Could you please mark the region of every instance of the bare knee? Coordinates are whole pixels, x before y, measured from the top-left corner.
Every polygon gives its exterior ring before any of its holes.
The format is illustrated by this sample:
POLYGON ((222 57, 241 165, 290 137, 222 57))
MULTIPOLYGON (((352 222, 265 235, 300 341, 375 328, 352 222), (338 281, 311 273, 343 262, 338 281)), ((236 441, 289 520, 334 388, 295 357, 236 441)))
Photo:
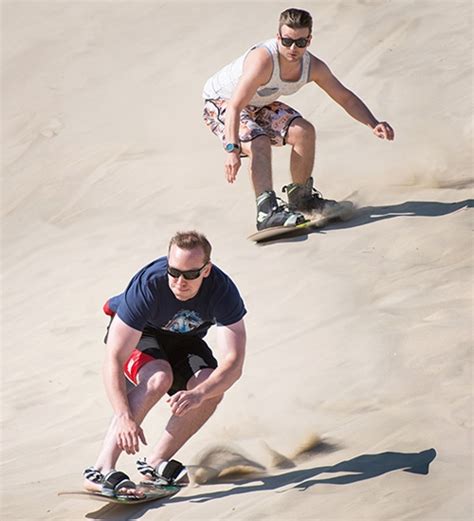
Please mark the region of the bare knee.
POLYGON ((309 142, 314 142, 316 139, 316 130, 313 124, 306 120, 302 118, 296 118, 291 124, 288 130, 286 142, 293 145, 304 141, 309 142))
POLYGON ((269 137, 265 135, 261 135, 248 142, 242 144, 242 148, 245 153, 251 157, 254 156, 260 156, 263 154, 267 155, 271 153, 271 143, 269 137))
POLYGON ((153 395, 157 395, 160 397, 166 393, 170 388, 172 384, 173 380, 172 375, 167 373, 161 372, 160 373, 156 373, 150 377, 148 379, 146 383, 146 390, 147 394, 153 395))
POLYGON ((166 393, 170 388, 173 382, 173 378, 172 371, 167 362, 158 361, 152 362, 144 366, 140 371, 138 377, 138 385, 143 388, 148 396, 157 398, 158 399, 166 393))

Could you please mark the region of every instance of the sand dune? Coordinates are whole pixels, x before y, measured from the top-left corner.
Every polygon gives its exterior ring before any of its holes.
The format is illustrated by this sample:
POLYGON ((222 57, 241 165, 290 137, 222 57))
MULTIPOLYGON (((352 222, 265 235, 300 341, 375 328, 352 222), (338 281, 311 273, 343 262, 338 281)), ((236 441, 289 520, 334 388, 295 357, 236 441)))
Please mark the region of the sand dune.
MULTIPOLYGON (((338 77, 365 100, 377 117, 391 122, 397 134, 395 143, 380 142, 315 87, 308 86, 288 100, 314 123, 318 131, 317 186, 326 196, 356 201, 359 210, 353 219, 301 238, 258 247, 245 239, 254 229, 255 205, 244 165, 235 186, 225 184, 219 144, 201 122, 201 87, 209 75, 252 44, 275 34, 278 13, 289 5, 278 2, 2 2, 2 10, 2 422, 2 518, 10 520, 137 519, 186 520, 464 520, 472 519, 472 59, 472 4, 466 1, 341 0, 298 3, 315 17, 315 36, 311 50, 329 64, 338 77), (205 428, 180 452, 179 458, 195 468, 212 468, 210 475, 162 505, 126 508, 55 496, 58 490, 81 488, 81 470, 93 462, 110 414, 100 376, 106 320, 100 309, 105 298, 121 290, 138 268, 164 252, 169 238, 177 229, 202 229, 214 244, 214 261, 235 278, 247 303, 249 343, 245 373, 205 428)), ((168 413, 165 404, 156 408, 143 424, 150 441, 157 437, 168 413)), ((275 187, 288 183, 288 149, 274 151, 275 187)), ((120 467, 134 475, 134 459, 124 456, 120 467)))

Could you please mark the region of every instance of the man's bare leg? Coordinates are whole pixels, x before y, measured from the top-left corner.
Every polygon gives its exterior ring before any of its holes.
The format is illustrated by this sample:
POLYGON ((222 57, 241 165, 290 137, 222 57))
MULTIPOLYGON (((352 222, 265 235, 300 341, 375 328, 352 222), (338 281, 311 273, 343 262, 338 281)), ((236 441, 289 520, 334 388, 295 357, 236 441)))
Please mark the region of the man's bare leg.
POLYGON ((309 177, 311 177, 314 165, 316 141, 316 132, 314 126, 306 120, 302 118, 297 118, 291 123, 287 133, 286 142, 292 146, 290 161, 290 170, 293 182, 300 184, 304 184, 309 177))
MULTIPOLYGON (((171 368, 167 362, 163 360, 155 360, 148 363, 140 369, 138 376, 138 385, 133 388, 128 394, 129 403, 132 415, 138 424, 141 424, 146 415, 149 411, 162 397, 169 389, 172 383, 172 373, 171 368)), ((116 436, 117 418, 114 416, 106 434, 101 451, 94 466, 98 470, 104 475, 114 468, 122 451, 118 446, 116 436)), ((100 491, 102 486, 85 479, 84 482, 84 489, 91 491, 100 491)))
MULTIPOLYGON (((302 118, 297 118, 290 125, 287 137, 287 141, 292 147, 290 166, 291 174, 293 182, 286 186, 284 190, 287 194, 288 198, 288 204, 293 208, 311 218, 323 216, 331 218, 341 216, 341 207, 337 201, 323 198, 319 192, 314 189, 312 171, 314 166, 314 162, 316 145, 316 132, 314 126, 310 123, 302 118)), ((347 212, 352 212, 349 207, 347 212)))
MULTIPOLYGON (((213 414, 222 398, 222 396, 207 400, 198 408, 190 411, 183 416, 177 416, 173 415, 166 426, 165 431, 150 455, 147 459, 147 463, 155 468, 163 461, 171 459, 180 448, 202 427, 213 414)), ((211 369, 203 369, 194 377, 188 381, 188 389, 190 390, 209 377, 213 370, 211 369)))
POLYGON ((266 136, 262 135, 257 137, 251 141, 241 143, 242 151, 249 156, 249 173, 254 189, 256 197, 263 193, 263 192, 273 190, 271 155, 271 146, 270 139, 266 136))

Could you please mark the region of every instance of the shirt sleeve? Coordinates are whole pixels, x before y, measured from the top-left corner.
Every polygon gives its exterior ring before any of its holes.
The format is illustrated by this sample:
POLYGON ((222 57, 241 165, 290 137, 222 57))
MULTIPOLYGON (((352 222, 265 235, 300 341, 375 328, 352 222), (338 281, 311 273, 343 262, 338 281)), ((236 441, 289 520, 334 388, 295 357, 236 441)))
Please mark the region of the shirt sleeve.
POLYGON ((221 285, 221 290, 216 295, 213 310, 215 321, 218 326, 227 326, 235 323, 242 319, 247 312, 243 301, 236 286, 231 279, 227 277, 224 284, 221 285))
POLYGON ((124 293, 120 304, 117 310, 118 317, 128 325, 136 330, 143 331, 152 314, 152 310, 158 305, 153 290, 153 286, 150 281, 142 273, 135 276, 130 283, 124 293))

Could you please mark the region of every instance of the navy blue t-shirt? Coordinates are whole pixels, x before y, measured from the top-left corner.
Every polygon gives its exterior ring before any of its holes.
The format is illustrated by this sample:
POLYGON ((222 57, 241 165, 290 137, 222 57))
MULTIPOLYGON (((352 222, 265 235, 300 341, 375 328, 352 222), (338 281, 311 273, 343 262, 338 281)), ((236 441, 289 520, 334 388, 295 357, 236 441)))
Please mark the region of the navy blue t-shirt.
POLYGON ((124 292, 111 298, 108 303, 110 310, 118 314, 121 320, 131 327, 142 332, 146 326, 174 333, 181 334, 196 335, 203 338, 212 324, 225 325, 230 325, 240 320, 247 313, 244 304, 237 288, 230 278, 214 264, 208 277, 203 279, 201 286, 196 296, 186 301, 181 301, 176 298, 169 287, 167 271, 168 264, 167 257, 161 257, 141 269, 132 279, 124 292))

